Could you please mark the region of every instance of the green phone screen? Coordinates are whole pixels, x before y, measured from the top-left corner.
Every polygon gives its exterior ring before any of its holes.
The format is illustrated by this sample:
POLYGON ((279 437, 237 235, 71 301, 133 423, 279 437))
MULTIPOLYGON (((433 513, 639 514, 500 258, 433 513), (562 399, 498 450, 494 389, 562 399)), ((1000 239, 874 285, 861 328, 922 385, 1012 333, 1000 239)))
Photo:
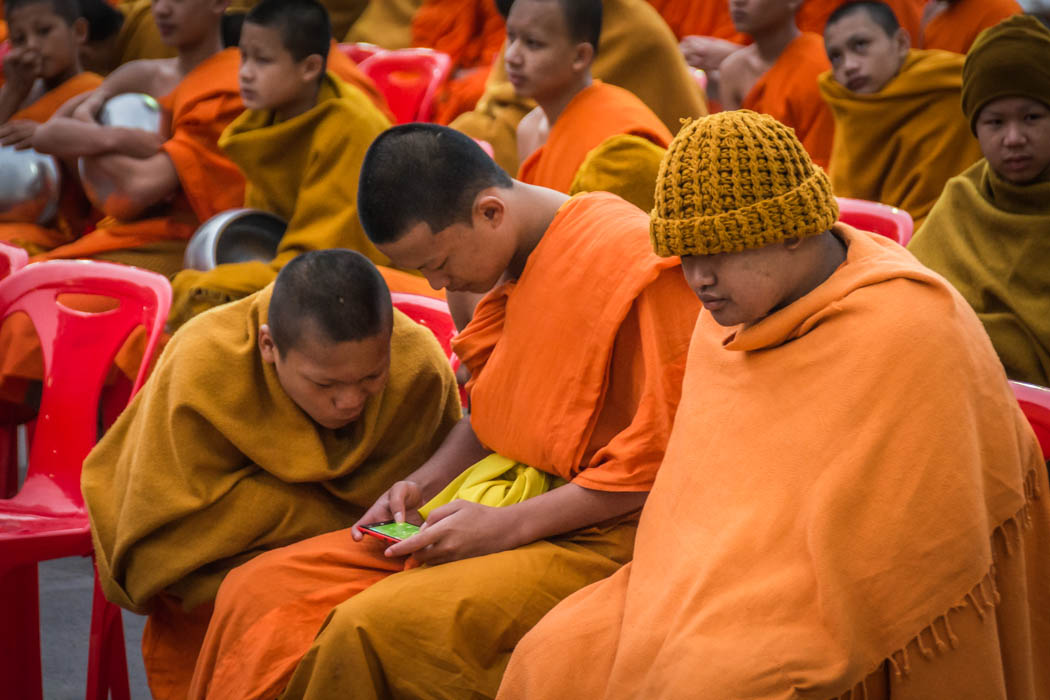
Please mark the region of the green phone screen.
POLYGON ((388 536, 403 540, 415 534, 420 530, 419 526, 409 523, 398 523, 394 522, 374 525, 369 526, 370 529, 388 536))

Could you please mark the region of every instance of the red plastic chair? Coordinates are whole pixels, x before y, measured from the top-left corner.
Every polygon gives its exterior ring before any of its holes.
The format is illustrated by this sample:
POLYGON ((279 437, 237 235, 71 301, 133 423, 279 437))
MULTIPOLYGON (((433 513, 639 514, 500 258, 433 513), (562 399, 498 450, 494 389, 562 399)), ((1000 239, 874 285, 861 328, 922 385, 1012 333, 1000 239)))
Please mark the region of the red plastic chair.
POLYGON ((876 202, 842 197, 836 197, 840 210, 840 220, 859 229, 877 233, 887 237, 902 245, 906 245, 913 235, 914 223, 909 213, 895 207, 876 202))
POLYGON ((1011 381, 1010 384, 1025 415, 1031 424, 1041 446, 1044 458, 1050 460, 1050 389, 1026 383, 1011 381))
POLYGON ((0 279, 5 278, 12 273, 26 266, 28 262, 28 252, 21 248, 7 243, 0 242, 0 279))
POLYGON ((399 124, 415 121, 429 121, 433 111, 433 103, 438 90, 447 78, 451 68, 451 60, 448 55, 434 50, 420 48, 379 52, 360 63, 361 70, 373 80, 384 95, 399 124))
MULTIPOLYGON (((430 329, 436 337, 449 360, 454 372, 460 367, 460 361, 453 351, 451 345, 451 341, 457 331, 446 302, 426 296, 409 293, 393 292, 391 294, 393 306, 413 320, 430 329)), ((460 393, 462 406, 467 407, 467 397, 461 386, 460 393)))
MULTIPOLYGON (((170 284, 163 276, 133 267, 89 261, 55 261, 31 265, 0 282, 0 320, 17 311, 25 312, 36 326, 44 361, 43 391, 31 448, 27 477, 21 490, 10 500, 0 500, 0 674, 4 697, 32 700, 42 698, 37 562, 73 555, 89 556, 92 552, 90 525, 79 485, 82 462, 98 438, 98 412, 103 386, 113 359, 130 333, 139 325, 147 327, 148 339, 144 356, 132 388, 136 391, 143 383, 165 323, 171 300, 170 284), (118 300, 120 306, 97 314, 75 310, 58 303, 59 294, 94 294, 118 300)), ((90 700, 105 700, 111 689, 116 700, 130 698, 120 609, 104 599, 95 575, 86 697, 90 700)))
MULTIPOLYGON (((10 422, 10 416, 5 415, 0 426, 0 498, 7 498, 13 495, 16 489, 18 452, 17 445, 17 422, 10 422)), ((28 262, 28 254, 24 249, 0 241, 0 280, 24 267, 28 262)))
POLYGON ((357 43, 341 43, 337 45, 341 52, 357 64, 361 63, 372 56, 385 51, 382 47, 371 43, 363 42, 357 43))

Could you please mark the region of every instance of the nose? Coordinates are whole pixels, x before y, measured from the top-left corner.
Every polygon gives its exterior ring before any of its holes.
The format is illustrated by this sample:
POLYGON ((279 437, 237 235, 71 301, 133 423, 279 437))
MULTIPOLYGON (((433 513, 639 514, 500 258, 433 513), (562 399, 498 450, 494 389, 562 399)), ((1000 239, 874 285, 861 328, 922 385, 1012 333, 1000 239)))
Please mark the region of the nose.
POLYGON ((520 41, 517 39, 508 42, 505 52, 505 63, 509 65, 516 66, 520 65, 521 59, 520 41))
POLYGON ((171 8, 168 3, 162 0, 154 0, 151 4, 151 10, 154 15, 164 17, 169 16, 171 8))
POLYGON ((348 412, 360 408, 368 397, 368 393, 362 387, 356 386, 349 386, 333 395, 332 399, 333 407, 339 412, 348 412))
POLYGON ((1023 128, 1018 122, 1011 120, 1006 125, 1003 135, 1003 144, 1007 146, 1017 146, 1024 145, 1027 137, 1023 128))
POLYGON ((250 61, 244 60, 241 64, 239 72, 239 78, 241 83, 250 84, 252 78, 254 74, 254 70, 252 69, 250 61))
POLYGON ((859 70, 860 64, 856 57, 849 54, 846 54, 843 61, 843 69, 846 75, 850 76, 854 74, 859 70))
POLYGON ((694 291, 698 293, 703 289, 710 287, 716 283, 717 279, 712 266, 705 258, 708 256, 682 256, 682 270, 687 283, 694 291))

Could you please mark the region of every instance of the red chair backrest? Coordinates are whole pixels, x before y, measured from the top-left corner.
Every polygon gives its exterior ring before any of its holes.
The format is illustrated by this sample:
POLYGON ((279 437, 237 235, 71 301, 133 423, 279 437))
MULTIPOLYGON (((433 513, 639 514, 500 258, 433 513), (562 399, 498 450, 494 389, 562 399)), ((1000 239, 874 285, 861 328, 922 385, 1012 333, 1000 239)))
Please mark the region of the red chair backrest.
POLYGON ((365 60, 374 55, 385 51, 383 48, 377 45, 365 42, 357 43, 342 43, 338 44, 339 50, 356 64, 360 64, 365 60))
POLYGON ((34 264, 0 281, 0 320, 18 311, 26 313, 37 330, 44 363, 43 388, 29 459, 29 468, 25 483, 12 501, 37 506, 45 504, 56 513, 74 513, 84 510, 79 480, 82 462, 98 438, 99 398, 113 359, 131 332, 140 325, 147 329, 146 347, 131 394, 143 385, 168 315, 172 291, 165 276, 133 267, 102 262, 63 260, 34 264), (59 302, 58 297, 65 294, 88 295, 117 300, 118 307, 95 313, 73 309, 59 302))
POLYGON ((1020 382, 1011 381, 1010 384, 1026 417, 1032 426, 1041 446, 1044 458, 1050 460, 1050 389, 1020 382))
POLYGON ((430 329, 438 340, 447 357, 452 358, 453 354, 450 342, 456 333, 456 329, 449 311, 448 305, 443 301, 421 295, 393 291, 391 294, 393 306, 413 320, 430 329))
POLYGON ((910 215, 901 209, 876 202, 842 197, 836 197, 840 210, 840 221, 860 229, 883 235, 905 246, 913 235, 914 223, 910 215))
POLYGON ((433 102, 438 90, 446 79, 451 68, 451 58, 446 54, 428 49, 404 49, 377 53, 360 63, 361 70, 372 79, 386 98, 391 110, 399 123, 430 120, 433 109, 433 102))
POLYGON ((0 242, 0 280, 14 272, 26 266, 28 262, 28 253, 22 248, 6 243, 0 242))

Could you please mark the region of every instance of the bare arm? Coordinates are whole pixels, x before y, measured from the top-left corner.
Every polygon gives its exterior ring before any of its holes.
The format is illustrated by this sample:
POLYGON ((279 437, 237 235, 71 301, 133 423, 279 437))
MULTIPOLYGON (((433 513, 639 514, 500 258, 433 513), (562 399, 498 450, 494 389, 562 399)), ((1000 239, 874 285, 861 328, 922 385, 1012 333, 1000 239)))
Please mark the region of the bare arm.
POLYGON ((136 158, 148 158, 158 153, 164 142, 163 137, 157 134, 137 129, 101 126, 96 122, 56 116, 39 126, 33 137, 33 147, 38 151, 65 158, 72 158, 84 156, 96 156, 109 153, 114 153, 136 158))
POLYGON ((84 158, 85 170, 97 169, 102 178, 112 183, 112 190, 104 193, 94 193, 92 200, 104 213, 125 220, 137 218, 150 207, 161 202, 178 190, 179 180, 174 164, 166 153, 159 152, 148 158, 136 158, 114 153, 84 158))
POLYGON ((740 88, 740 84, 743 79, 745 56, 739 51, 730 55, 722 61, 719 71, 719 100, 726 111, 739 109, 743 98, 740 88))
POLYGON ((718 70, 723 60, 742 46, 726 40, 713 37, 691 35, 683 38, 679 45, 681 51, 687 63, 692 67, 701 69, 709 73, 718 70))
POLYGON ((517 131, 518 160, 520 165, 536 150, 545 143, 549 128, 546 122, 546 116, 541 107, 536 107, 525 115, 518 124, 517 131))

